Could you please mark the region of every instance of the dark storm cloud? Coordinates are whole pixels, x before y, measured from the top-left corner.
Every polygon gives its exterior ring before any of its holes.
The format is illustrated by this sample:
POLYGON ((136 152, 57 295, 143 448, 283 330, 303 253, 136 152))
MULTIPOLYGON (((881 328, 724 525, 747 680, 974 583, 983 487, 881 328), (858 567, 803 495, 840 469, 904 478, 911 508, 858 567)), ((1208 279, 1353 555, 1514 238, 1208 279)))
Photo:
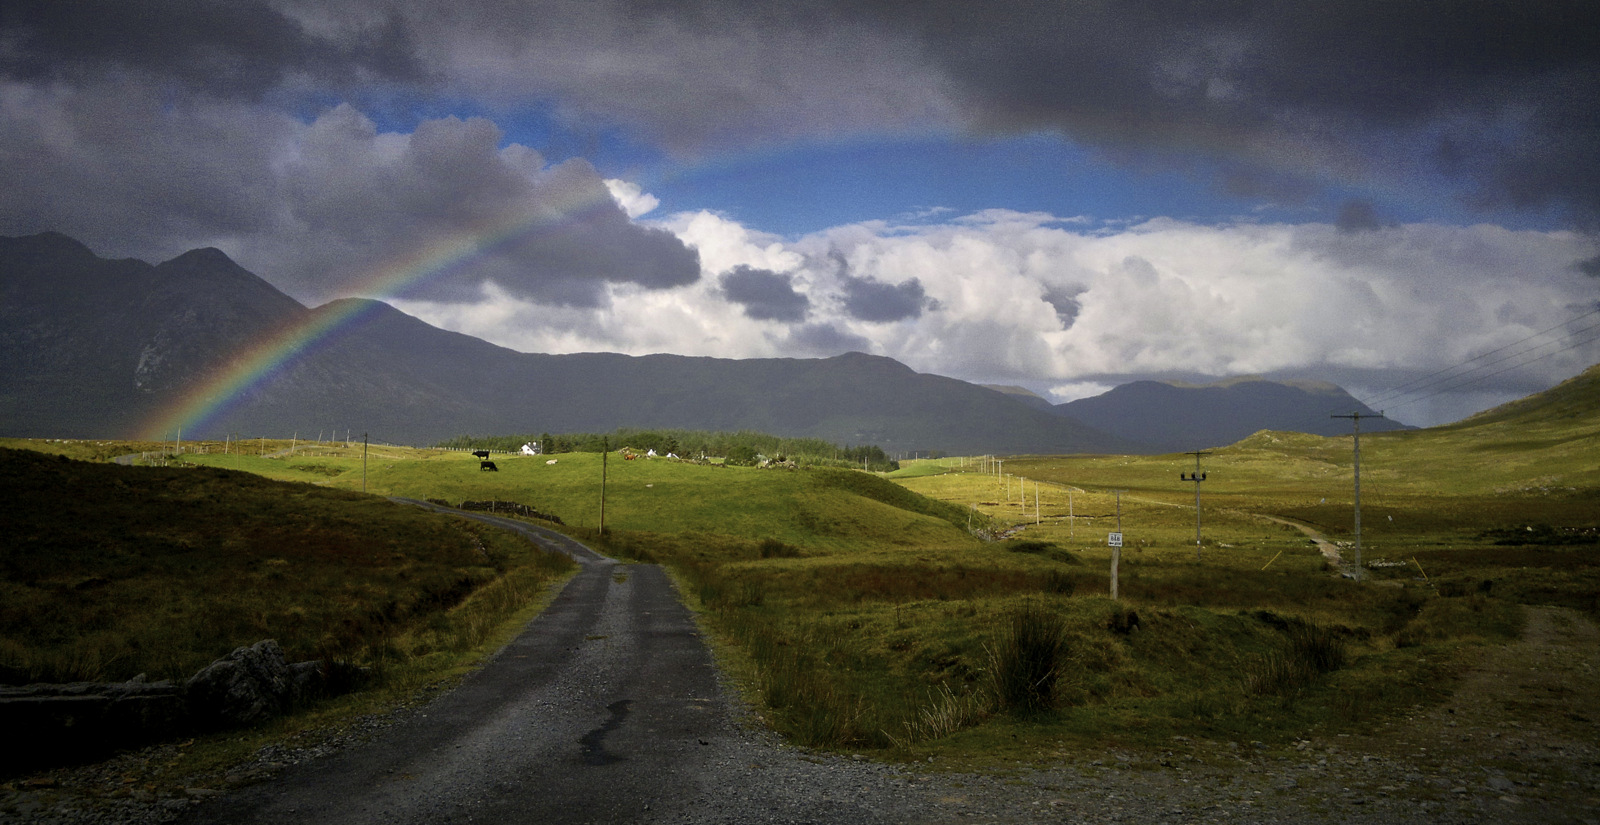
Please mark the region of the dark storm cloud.
MULTIPOLYGON (((545 228, 484 256, 481 267, 432 287, 470 290, 489 277, 516 292, 581 304, 597 302, 603 280, 658 286, 685 283, 693 253, 661 232, 638 227, 604 202, 584 212, 563 199, 598 197, 599 176, 585 164, 545 168, 542 158, 498 154, 480 123, 427 121, 413 135, 344 136, 365 147, 296 144, 325 123, 305 123, 342 98, 408 113, 420 99, 486 112, 546 106, 569 123, 612 128, 689 153, 782 140, 955 128, 980 132, 1053 130, 1127 164, 1199 169, 1225 190, 1279 200, 1306 200, 1328 183, 1404 181, 1488 206, 1566 211, 1580 227, 1600 224, 1600 3, 1566 0, 1521 3, 1378 0, 1312 4, 1282 0, 1023 2, 800 0, 782 4, 624 0, 584 3, 495 0, 214 0, 8 0, 0 15, 0 230, 76 232, 102 249, 174 254, 201 244, 251 252, 307 289, 338 288, 342 273, 375 260, 384 244, 432 242, 511 213, 545 228)), ((848 286, 847 304, 858 317, 912 317, 925 307, 919 283, 893 287, 871 281, 848 286)))
POLYGON ((925 309, 937 308, 938 303, 927 297, 921 283, 914 278, 900 284, 887 284, 868 277, 856 277, 845 274, 842 279, 845 291, 844 306, 847 313, 857 320, 872 322, 890 322, 919 317, 925 309))
POLYGON ((495 240, 452 267, 409 288, 408 297, 467 300, 476 297, 483 282, 492 281, 517 297, 581 306, 599 305, 603 283, 633 283, 649 288, 666 288, 695 282, 699 276, 698 255, 668 232, 632 223, 611 196, 599 174, 581 158, 547 166, 536 152, 517 146, 501 149, 501 131, 488 120, 448 118, 422 122, 411 136, 380 135, 371 121, 346 106, 319 118, 302 142, 297 159, 286 166, 284 190, 296 221, 321 242, 293 274, 309 290, 335 292, 345 284, 324 282, 331 276, 362 277, 361 262, 382 267, 381 259, 406 257, 405 252, 456 238, 492 236, 495 240))
POLYGON ((1345 233, 1352 233, 1379 229, 1382 225, 1379 220, 1375 209, 1371 203, 1358 200, 1352 200, 1346 202, 1341 208, 1335 224, 1339 231, 1345 233))
POLYGON ((798 354, 827 357, 852 352, 873 352, 873 347, 871 341, 861 336, 841 331, 831 324, 820 323, 805 325, 794 329, 785 342, 784 351, 798 354))
POLYGON ((1330 180, 1442 175, 1482 206, 1566 207, 1581 221, 1600 213, 1600 4, 1579 0, 1522 3, 1379 0, 1308 4, 1291 0, 1145 0, 1127 3, 808 0, 779 4, 632 1, 570 9, 472 2, 450 19, 469 19, 482 35, 432 53, 438 62, 493 37, 499 59, 476 59, 476 84, 522 82, 572 100, 576 110, 633 121, 676 146, 938 124, 984 131, 1054 130, 1127 163, 1189 164, 1217 175, 1218 186, 1299 198, 1330 180), (558 61, 540 55, 582 53, 598 59, 558 61), (540 25, 511 25, 523 15, 540 25))
POLYGON ((162 260, 197 246, 221 246, 244 265, 301 299, 316 302, 368 287, 369 281, 436 250, 459 249, 458 261, 408 285, 406 297, 473 300, 490 280, 514 296, 577 306, 600 305, 606 282, 665 289, 699 279, 698 255, 666 231, 633 224, 611 197, 600 175, 581 158, 549 166, 538 153, 520 146, 503 147, 501 130, 487 120, 446 118, 421 122, 411 134, 380 133, 370 120, 347 105, 335 108, 308 125, 258 107, 213 100, 172 103, 154 90, 100 83, 73 90, 36 90, 0 102, 0 178, 0 235, 58 230, 115 254, 162 260))
POLYGON ((283 145, 301 128, 293 119, 263 109, 213 101, 201 104, 167 99, 157 91, 106 82, 71 87, 10 86, 0 96, 0 214, 0 235, 53 230, 69 234, 99 250, 160 261, 197 246, 218 245, 223 239, 270 231, 279 221, 281 193, 270 171, 283 145))
POLYGON ((984 124, 1001 129, 1051 127, 1101 145, 1208 150, 1259 162, 1268 169, 1316 152, 1329 169, 1361 164, 1375 143, 1398 164, 1421 164, 1431 151, 1430 141, 1452 140, 1467 161, 1459 168, 1487 200, 1572 205, 1593 215, 1600 206, 1600 172, 1594 159, 1600 142, 1600 6, 1579 1, 1527 3, 1376 0, 1317 4, 1221 0, 1212 2, 917 4, 880 15, 883 26, 919 26, 931 55, 960 89, 962 104, 984 124))
POLYGON ((9 0, 0 10, 0 68, 19 78, 81 80, 123 70, 178 82, 218 95, 256 97, 296 74, 342 86, 361 80, 419 81, 425 73, 413 55, 412 36, 398 16, 384 15, 364 26, 344 28, 337 38, 316 34, 272 5, 248 0, 164 0, 158 3, 123 0, 9 0))
POLYGON ((797 322, 805 318, 810 307, 809 299, 796 291, 788 277, 771 271, 742 265, 721 276, 721 289, 729 300, 741 304, 746 315, 752 319, 797 322))

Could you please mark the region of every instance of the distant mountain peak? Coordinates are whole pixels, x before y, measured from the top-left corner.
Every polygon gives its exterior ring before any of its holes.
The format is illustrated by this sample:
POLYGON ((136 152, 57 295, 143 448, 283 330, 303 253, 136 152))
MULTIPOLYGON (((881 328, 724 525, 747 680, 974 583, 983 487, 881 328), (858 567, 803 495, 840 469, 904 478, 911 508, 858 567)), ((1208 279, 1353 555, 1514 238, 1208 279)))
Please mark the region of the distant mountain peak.
POLYGON ((915 374, 915 370, 893 358, 856 351, 852 351, 820 360, 843 366, 858 367, 873 367, 886 370, 915 374))
MULTIPOLYGON (((1182 382, 1138 381, 1118 386, 1103 394, 1056 406, 1053 410, 1104 432, 1145 444, 1151 452, 1177 452, 1230 445, 1263 430, 1332 435, 1347 431, 1349 423, 1331 419, 1332 415, 1360 411, 1364 417, 1372 411, 1337 385, 1316 381, 1281 381, 1246 375, 1199 386, 1182 382)), ((1410 429, 1403 424, 1375 417, 1370 431, 1410 429)))
POLYGON ((28 236, 0 238, 8 246, 14 249, 23 250, 30 254, 70 259, 97 259, 93 251, 82 243, 66 235, 57 232, 47 231, 28 236))
POLYGON ((1277 384, 1318 394, 1334 394, 1343 395, 1346 391, 1338 385, 1327 381, 1292 379, 1269 379, 1259 375, 1246 375, 1225 378, 1206 383, 1193 383, 1176 380, 1159 382, 1182 389, 1227 389, 1246 384, 1277 384))
POLYGON ((1043 398, 1036 393, 1023 387, 1014 385, 984 384, 982 386, 988 389, 1008 395, 1030 398, 1043 398))
POLYGON ((221 250, 214 247, 205 247, 187 251, 161 264, 161 266, 177 265, 182 266, 193 266, 197 265, 210 266, 224 265, 238 267, 237 263, 221 250))

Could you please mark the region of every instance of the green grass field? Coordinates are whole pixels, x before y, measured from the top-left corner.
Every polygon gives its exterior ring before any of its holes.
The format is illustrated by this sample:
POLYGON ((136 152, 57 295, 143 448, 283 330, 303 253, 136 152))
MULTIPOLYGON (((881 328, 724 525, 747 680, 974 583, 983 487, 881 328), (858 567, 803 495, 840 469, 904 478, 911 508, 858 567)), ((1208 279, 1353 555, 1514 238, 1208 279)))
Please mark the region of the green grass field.
MULTIPOLYGON (((1479 645, 1497 644, 1517 636, 1521 604, 1565 604, 1598 614, 1600 527, 1600 372, 1504 411, 1445 428, 1362 437, 1364 582, 1342 575, 1299 530, 1268 517, 1298 522, 1348 544, 1351 536, 1351 439, 1264 432, 1203 458, 1201 543, 1196 548, 1194 485, 1178 478, 1194 468, 1192 456, 1007 457, 1008 476, 986 473, 978 460, 940 459, 905 464, 890 477, 845 470, 758 469, 566 453, 551 457, 495 456, 498 473, 463 452, 247 441, 244 455, 234 445, 195 444, 196 452, 164 459, 172 478, 215 479, 218 468, 302 483, 285 489, 346 497, 351 508, 390 508, 374 496, 515 501, 562 519, 565 529, 599 549, 629 559, 666 564, 709 630, 722 657, 766 720, 799 744, 873 750, 895 758, 936 755, 979 763, 1043 758, 1114 743, 1157 748, 1174 736, 1283 741, 1312 731, 1337 731, 1437 700, 1479 645), (1113 554, 1106 535, 1118 528, 1126 544, 1118 554, 1118 600, 1109 598, 1113 554), (606 533, 600 533, 603 472, 606 533)), ((353 547, 349 573, 394 578, 396 565, 427 581, 422 563, 353 547)), ((194 533, 195 552, 217 554, 238 540, 239 526, 220 521, 194 533)), ((124 446, 85 443, 29 443, 30 448, 105 460, 124 446)), ((297 514, 287 502, 278 519, 308 529, 337 519, 330 511, 297 514)), ((234 575, 272 576, 273 539, 262 539, 258 561, 234 575)), ((426 654, 431 644, 386 642, 368 647, 399 658, 426 654)), ((25 613, 40 614, 79 584, 61 580, 25 613)), ((240 600, 236 612, 268 616, 239 630, 247 635, 275 627, 270 615, 240 600)), ((91 638, 93 623, 60 623, 62 637, 91 638)), ((441 563, 453 575, 476 568, 459 560, 441 563)), ((91 535, 61 540, 74 546, 93 546, 91 535)), ((235 591, 217 590, 233 611, 235 591)))

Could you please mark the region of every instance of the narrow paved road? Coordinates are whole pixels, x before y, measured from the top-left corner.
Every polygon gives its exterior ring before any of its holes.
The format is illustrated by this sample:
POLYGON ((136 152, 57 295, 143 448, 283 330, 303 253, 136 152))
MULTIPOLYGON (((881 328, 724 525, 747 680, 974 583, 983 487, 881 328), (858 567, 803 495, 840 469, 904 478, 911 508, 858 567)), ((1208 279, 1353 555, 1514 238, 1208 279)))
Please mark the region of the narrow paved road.
POLYGON ((614 822, 638 819, 664 793, 695 782, 695 769, 725 728, 715 671, 691 619, 660 567, 619 565, 561 536, 507 520, 484 516, 572 554, 583 566, 546 611, 483 669, 371 744, 302 766, 279 779, 197 807, 192 822, 250 822, 430 823, 476 821, 515 823, 614 822))
MULTIPOLYGON (((739 728, 720 687, 710 654, 669 579, 657 565, 620 565, 559 534, 491 515, 465 514, 506 527, 574 557, 582 566, 549 607, 483 669, 366 745, 293 767, 276 779, 197 804, 182 821, 197 823, 572 823, 750 821, 878 822, 899 817, 828 793, 831 782, 803 776, 822 769, 739 728), (770 762, 776 757, 790 764, 774 773, 770 762), (751 783, 750 771, 762 772, 761 781, 751 783)), ((881 773, 892 769, 844 764, 846 771, 881 773)))

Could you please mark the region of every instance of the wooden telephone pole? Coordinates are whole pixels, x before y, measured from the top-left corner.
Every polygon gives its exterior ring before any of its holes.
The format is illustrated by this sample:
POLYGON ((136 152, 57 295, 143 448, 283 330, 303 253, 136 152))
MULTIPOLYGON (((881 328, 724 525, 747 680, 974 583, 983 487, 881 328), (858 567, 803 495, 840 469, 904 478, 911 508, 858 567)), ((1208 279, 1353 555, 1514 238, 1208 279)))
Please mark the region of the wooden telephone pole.
POLYGON ((1192 474, 1180 473, 1180 479, 1186 481, 1192 481, 1195 485, 1196 531, 1196 554, 1197 562, 1201 557, 1202 534, 1201 529, 1201 508, 1200 485, 1206 478, 1206 474, 1200 471, 1200 460, 1202 456, 1211 454, 1207 451, 1194 451, 1187 454, 1196 456, 1196 471, 1192 474))
POLYGON ((1355 577, 1358 582, 1363 579, 1362 552, 1361 536, 1360 465, 1359 422, 1363 417, 1372 418, 1384 418, 1382 412, 1374 414, 1370 413, 1364 415, 1358 411, 1347 415, 1332 414, 1331 418, 1344 418, 1353 420, 1354 436, 1354 531, 1355 577))

